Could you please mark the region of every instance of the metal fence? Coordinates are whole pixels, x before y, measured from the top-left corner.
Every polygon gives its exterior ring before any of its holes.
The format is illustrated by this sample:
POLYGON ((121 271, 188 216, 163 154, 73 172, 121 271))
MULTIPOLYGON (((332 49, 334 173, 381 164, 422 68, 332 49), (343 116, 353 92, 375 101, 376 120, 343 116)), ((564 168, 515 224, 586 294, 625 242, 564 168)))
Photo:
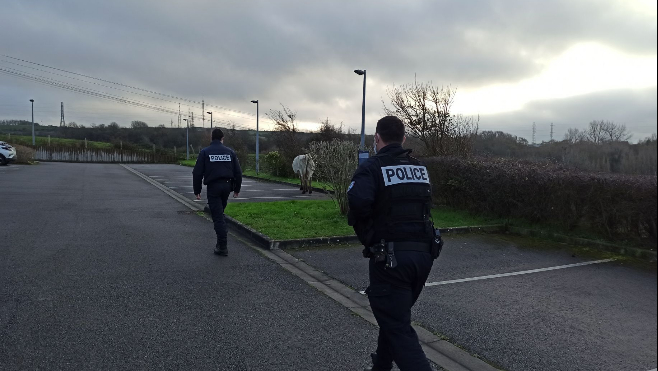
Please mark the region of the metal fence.
POLYGON ((172 163, 176 161, 176 157, 172 155, 164 153, 158 153, 154 151, 135 151, 115 149, 97 149, 67 148, 47 146, 45 147, 35 147, 35 152, 34 159, 40 161, 69 162, 108 163, 172 163))

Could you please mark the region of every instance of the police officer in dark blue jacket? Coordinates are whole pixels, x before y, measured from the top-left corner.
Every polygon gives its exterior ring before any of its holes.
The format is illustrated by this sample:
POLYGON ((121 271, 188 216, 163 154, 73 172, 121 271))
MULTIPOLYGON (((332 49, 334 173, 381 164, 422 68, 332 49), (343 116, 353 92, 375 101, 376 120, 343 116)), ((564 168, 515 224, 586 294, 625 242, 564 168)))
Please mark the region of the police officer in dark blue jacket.
POLYGON ((212 134, 212 144, 200 151, 193 172, 193 189, 197 199, 201 200, 202 181, 207 187, 207 196, 217 238, 217 243, 213 253, 224 256, 228 256, 227 239, 227 230, 224 216, 224 212, 230 192, 234 192, 234 197, 238 197, 241 189, 242 173, 238 159, 234 151, 223 144, 224 135, 221 129, 213 129, 212 134))
POLYGON ((432 370, 419 343, 417 335, 411 325, 411 309, 420 295, 438 253, 434 241, 436 233, 430 218, 431 200, 431 188, 427 170, 419 161, 409 155, 411 151, 404 149, 405 131, 403 122, 395 116, 386 116, 378 121, 375 136, 375 155, 359 166, 353 177, 348 192, 349 210, 348 221, 365 247, 362 255, 370 259, 369 266, 370 285, 366 291, 374 315, 380 327, 377 350, 372 356, 373 364, 372 371, 391 370, 394 361, 402 371, 428 371, 432 370))

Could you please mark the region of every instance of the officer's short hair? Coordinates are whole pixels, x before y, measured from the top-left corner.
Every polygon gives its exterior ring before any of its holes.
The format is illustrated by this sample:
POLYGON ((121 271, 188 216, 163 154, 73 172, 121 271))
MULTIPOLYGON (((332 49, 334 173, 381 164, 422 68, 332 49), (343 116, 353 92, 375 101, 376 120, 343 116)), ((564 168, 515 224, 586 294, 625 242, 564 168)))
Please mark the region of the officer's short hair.
POLYGON ((222 130, 218 128, 217 128, 212 131, 212 135, 211 139, 214 140, 220 140, 224 138, 224 134, 222 130))
POLYGON ((381 139, 386 143, 402 143, 404 139, 405 133, 405 129, 404 124, 398 117, 394 116, 385 116, 378 121, 376 127, 376 133, 380 135, 381 139))

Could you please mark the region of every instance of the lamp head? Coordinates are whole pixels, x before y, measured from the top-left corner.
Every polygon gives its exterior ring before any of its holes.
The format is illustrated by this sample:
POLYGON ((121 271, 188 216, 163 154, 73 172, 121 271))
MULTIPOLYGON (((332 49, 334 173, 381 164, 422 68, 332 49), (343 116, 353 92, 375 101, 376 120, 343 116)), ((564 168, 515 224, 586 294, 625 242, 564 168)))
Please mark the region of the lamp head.
POLYGON ((365 70, 357 70, 359 69, 353 71, 358 75, 363 75, 365 74, 365 70))
POLYGON ((258 100, 251 100, 251 103, 253 103, 257 104, 258 102, 258 100))
POLYGON ((211 115, 212 115, 212 112, 208 111, 207 113, 211 115))
POLYGON ((34 102, 34 99, 30 99, 30 102, 34 102))

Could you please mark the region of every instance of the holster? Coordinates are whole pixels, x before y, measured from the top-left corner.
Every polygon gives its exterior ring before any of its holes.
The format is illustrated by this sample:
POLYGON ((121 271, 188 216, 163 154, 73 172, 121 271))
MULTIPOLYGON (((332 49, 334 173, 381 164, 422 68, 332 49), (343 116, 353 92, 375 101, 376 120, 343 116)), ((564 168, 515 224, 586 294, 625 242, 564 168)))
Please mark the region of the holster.
POLYGON ((442 239, 441 234, 439 229, 434 229, 434 238, 431 245, 431 249, 430 253, 433 259, 437 259, 440 255, 441 254, 444 243, 442 239))

